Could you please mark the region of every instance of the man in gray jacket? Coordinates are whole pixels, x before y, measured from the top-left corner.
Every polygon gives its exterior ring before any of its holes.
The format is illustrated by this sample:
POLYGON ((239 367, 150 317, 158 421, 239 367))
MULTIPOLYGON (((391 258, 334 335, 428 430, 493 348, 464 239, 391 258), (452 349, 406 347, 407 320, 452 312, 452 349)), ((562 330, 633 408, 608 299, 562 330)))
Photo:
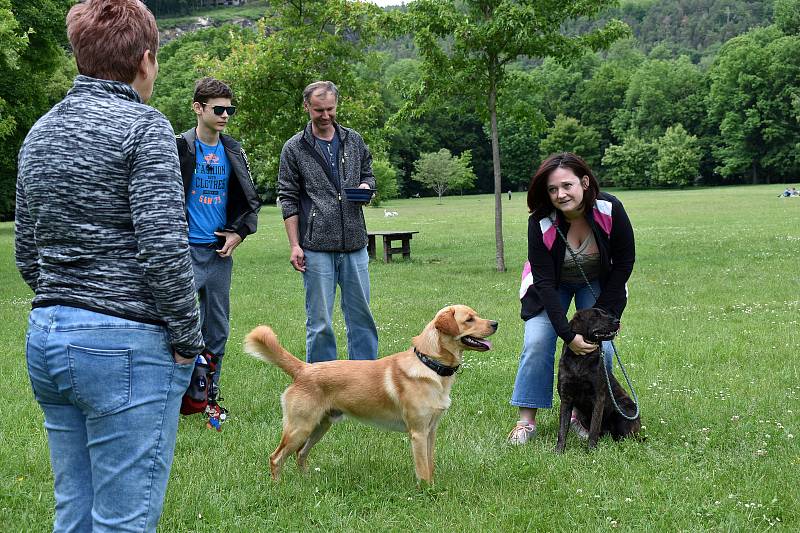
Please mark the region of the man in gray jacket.
POLYGON ((303 273, 307 317, 306 356, 308 363, 337 359, 336 339, 332 326, 332 314, 337 284, 341 290, 341 305, 346 325, 349 359, 376 359, 378 343, 376 326, 369 307, 370 289, 367 246, 368 239, 361 203, 348 201, 342 191, 346 187, 375 188, 371 155, 361 136, 355 131, 335 122, 339 91, 331 81, 318 81, 307 86, 303 92, 304 108, 311 118, 306 127, 286 142, 281 152, 278 182, 278 194, 290 247, 290 262, 296 270, 303 273))

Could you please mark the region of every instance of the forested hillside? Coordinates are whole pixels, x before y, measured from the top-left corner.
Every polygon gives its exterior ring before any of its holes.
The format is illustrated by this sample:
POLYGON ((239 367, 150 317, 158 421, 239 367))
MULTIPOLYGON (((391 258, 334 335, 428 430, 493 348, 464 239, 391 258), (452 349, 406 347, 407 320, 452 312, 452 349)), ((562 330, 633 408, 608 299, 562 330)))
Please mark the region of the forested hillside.
MULTIPOLYGON (((607 2, 583 2, 593 16, 552 21, 534 10, 528 17, 532 24, 515 21, 516 34, 526 36, 536 20, 558 25, 564 37, 574 37, 576 45, 556 61, 556 50, 541 46, 534 55, 518 54, 506 63, 497 81, 496 104, 502 190, 524 188, 537 162, 552 151, 569 150, 582 154, 594 167, 603 184, 625 187, 681 187, 703 184, 798 181, 800 165, 800 0, 751 1, 743 0, 630 0, 596 11, 607 2), (604 43, 583 36, 617 26, 617 20, 628 24, 627 37, 617 31, 604 43)), ((201 12, 213 27, 187 33, 163 45, 159 53, 161 68, 152 105, 166 114, 177 132, 192 125, 190 106, 193 80, 203 75, 213 74, 232 83, 240 111, 230 125, 231 133, 244 141, 265 200, 272 198, 280 145, 306 121, 300 102, 301 89, 313 79, 329 78, 341 86, 340 120, 362 132, 374 153, 384 198, 399 195, 432 194, 422 181, 411 179, 421 156, 445 149, 457 157, 469 150, 475 186, 462 192, 494 191, 489 117, 483 100, 475 96, 482 81, 454 75, 448 88, 443 69, 437 78, 434 56, 452 66, 458 53, 471 58, 458 39, 512 15, 498 8, 483 19, 469 12, 474 1, 420 0, 400 9, 343 0, 248 1, 246 8, 269 12, 260 25, 248 28, 224 23, 240 7, 207 8, 195 0, 164 0, 146 3, 156 12, 161 30, 201 12), (412 23, 427 8, 440 15, 445 45, 436 52, 426 26, 412 23)), ((64 33, 64 16, 73 0, 0 0, 0 69, 6 81, 0 88, 0 137, 15 155, 33 122, 64 95, 75 72, 64 33)), ((16 157, 0 162, 0 218, 13 213, 16 157)), ((537 2, 519 1, 513 4, 523 11, 537 2)))

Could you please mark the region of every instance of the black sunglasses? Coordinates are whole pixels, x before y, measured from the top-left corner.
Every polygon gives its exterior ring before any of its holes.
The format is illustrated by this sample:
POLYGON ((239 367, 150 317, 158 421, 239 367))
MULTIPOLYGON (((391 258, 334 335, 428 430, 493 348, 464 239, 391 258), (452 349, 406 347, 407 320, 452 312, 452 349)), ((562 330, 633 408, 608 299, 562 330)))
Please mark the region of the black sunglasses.
MULTIPOLYGON (((228 106, 216 105, 212 107, 212 109, 214 114, 218 116, 222 116, 224 112, 227 112, 228 116, 233 116, 236 111, 236 106, 228 106)), ((201 105, 204 106, 209 105, 201 102, 201 105)))

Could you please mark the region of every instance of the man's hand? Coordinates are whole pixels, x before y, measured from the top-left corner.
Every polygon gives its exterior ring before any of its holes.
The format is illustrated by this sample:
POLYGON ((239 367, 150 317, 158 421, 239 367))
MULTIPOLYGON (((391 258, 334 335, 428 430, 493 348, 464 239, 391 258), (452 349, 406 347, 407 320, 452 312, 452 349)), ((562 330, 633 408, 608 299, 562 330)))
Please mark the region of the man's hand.
POLYGON ((225 231, 218 231, 213 233, 220 237, 225 237, 225 242, 220 250, 216 250, 220 257, 227 257, 231 256, 235 248, 242 242, 242 238, 237 233, 225 231))
POLYGON ((569 343, 569 347, 575 354, 580 355, 585 355, 594 352, 599 346, 596 344, 585 341, 582 335, 576 334, 573 340, 569 343))
POLYGON ((175 351, 173 351, 173 355, 174 361, 178 364, 187 364, 194 363, 194 362, 196 358, 195 357, 189 358, 185 358, 180 355, 175 351))
POLYGON ((366 183, 360 183, 358 187, 360 189, 370 189, 370 186, 366 183))
POLYGON ((304 253, 302 249, 299 245, 295 245, 291 247, 290 261, 295 270, 301 272, 305 272, 306 269, 304 253))

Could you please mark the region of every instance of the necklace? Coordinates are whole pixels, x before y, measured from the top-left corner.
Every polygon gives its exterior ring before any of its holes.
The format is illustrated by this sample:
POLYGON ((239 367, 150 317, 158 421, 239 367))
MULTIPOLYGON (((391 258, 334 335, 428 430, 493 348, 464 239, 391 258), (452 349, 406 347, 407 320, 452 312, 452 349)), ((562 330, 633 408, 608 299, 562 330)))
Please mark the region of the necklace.
POLYGON ((213 174, 213 165, 209 162, 213 159, 215 162, 219 161, 219 157, 218 152, 221 141, 219 138, 217 143, 214 147, 214 151, 207 158, 203 148, 203 143, 198 139, 196 139, 198 149, 203 159, 206 163, 205 168, 207 174, 213 174))

